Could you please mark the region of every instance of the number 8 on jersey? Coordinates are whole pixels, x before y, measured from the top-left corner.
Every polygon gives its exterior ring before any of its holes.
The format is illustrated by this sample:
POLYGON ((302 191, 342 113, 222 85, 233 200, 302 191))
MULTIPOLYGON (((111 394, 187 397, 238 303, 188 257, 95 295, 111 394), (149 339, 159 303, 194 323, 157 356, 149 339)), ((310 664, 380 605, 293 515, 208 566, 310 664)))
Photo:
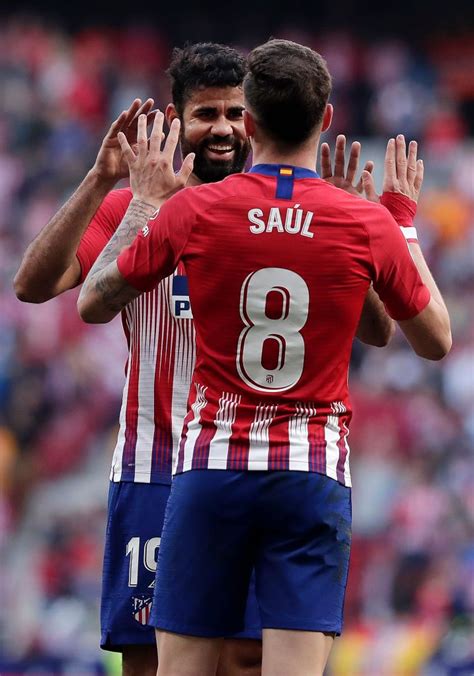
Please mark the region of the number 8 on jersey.
POLYGON ((248 275, 242 286, 240 300, 240 314, 245 327, 239 337, 237 349, 237 371, 244 382, 253 389, 266 392, 275 392, 287 390, 296 385, 303 372, 305 349, 304 340, 300 332, 307 320, 309 305, 309 291, 306 283, 302 277, 294 272, 283 268, 263 268, 248 275))

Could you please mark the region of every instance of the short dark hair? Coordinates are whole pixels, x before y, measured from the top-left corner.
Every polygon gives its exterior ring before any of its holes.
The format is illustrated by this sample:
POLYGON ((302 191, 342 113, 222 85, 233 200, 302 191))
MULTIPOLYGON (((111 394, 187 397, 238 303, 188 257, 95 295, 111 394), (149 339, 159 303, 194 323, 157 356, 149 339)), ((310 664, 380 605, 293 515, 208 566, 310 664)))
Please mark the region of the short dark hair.
POLYGON ((247 59, 248 72, 244 80, 244 94, 247 105, 261 128, 272 140, 284 146, 299 145, 309 138, 316 126, 322 122, 325 109, 331 90, 331 78, 324 59, 319 54, 308 47, 287 40, 273 39, 251 51, 247 59))
POLYGON ((167 72, 171 80, 172 100, 179 114, 182 115, 186 102, 196 89, 211 87, 241 86, 246 72, 246 60, 238 51, 231 47, 216 43, 206 42, 204 43, 188 44, 182 48, 173 48, 170 66, 167 72))

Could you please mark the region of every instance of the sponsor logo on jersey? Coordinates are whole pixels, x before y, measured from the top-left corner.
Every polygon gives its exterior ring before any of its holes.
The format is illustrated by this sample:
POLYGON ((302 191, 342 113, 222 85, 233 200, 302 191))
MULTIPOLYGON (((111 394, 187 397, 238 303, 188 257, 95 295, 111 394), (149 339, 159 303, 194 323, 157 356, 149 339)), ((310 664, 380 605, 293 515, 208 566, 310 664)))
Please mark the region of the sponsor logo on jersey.
POLYGON ((149 596, 142 595, 138 597, 132 597, 133 611, 133 617, 140 625, 145 626, 147 625, 150 617, 151 611, 152 602, 153 598, 149 596))
POLYGON ((193 319, 189 296, 188 279, 185 275, 175 275, 173 279, 172 288, 172 313, 175 318, 182 319, 193 319))

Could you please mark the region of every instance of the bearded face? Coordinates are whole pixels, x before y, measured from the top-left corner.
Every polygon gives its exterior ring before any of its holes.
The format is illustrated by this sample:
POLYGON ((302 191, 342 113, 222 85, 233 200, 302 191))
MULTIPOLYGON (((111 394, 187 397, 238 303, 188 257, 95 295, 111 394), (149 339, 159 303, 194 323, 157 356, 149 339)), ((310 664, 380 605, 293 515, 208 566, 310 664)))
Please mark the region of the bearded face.
POLYGON ((214 182, 222 179, 231 174, 242 172, 250 151, 250 145, 245 133, 243 118, 243 95, 241 87, 232 87, 216 88, 210 87, 196 90, 187 101, 182 114, 181 145, 183 157, 192 151, 195 155, 193 174, 205 183, 214 182))
POLYGON ((194 144, 186 139, 186 130, 184 128, 181 139, 183 157, 194 151, 195 156, 193 173, 204 183, 216 182, 223 179, 230 174, 239 173, 243 171, 250 150, 248 141, 237 137, 233 134, 225 136, 210 135, 201 140, 198 144, 194 144))

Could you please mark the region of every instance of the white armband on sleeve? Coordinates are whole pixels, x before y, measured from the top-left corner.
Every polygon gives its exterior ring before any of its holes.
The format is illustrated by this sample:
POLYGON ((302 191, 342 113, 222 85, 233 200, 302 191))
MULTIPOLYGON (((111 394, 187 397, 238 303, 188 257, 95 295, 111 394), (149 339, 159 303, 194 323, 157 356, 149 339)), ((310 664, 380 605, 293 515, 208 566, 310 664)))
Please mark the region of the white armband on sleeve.
POLYGON ((405 227, 407 226, 400 226, 401 231, 404 237, 408 243, 418 243, 418 237, 416 228, 413 226, 405 227))

